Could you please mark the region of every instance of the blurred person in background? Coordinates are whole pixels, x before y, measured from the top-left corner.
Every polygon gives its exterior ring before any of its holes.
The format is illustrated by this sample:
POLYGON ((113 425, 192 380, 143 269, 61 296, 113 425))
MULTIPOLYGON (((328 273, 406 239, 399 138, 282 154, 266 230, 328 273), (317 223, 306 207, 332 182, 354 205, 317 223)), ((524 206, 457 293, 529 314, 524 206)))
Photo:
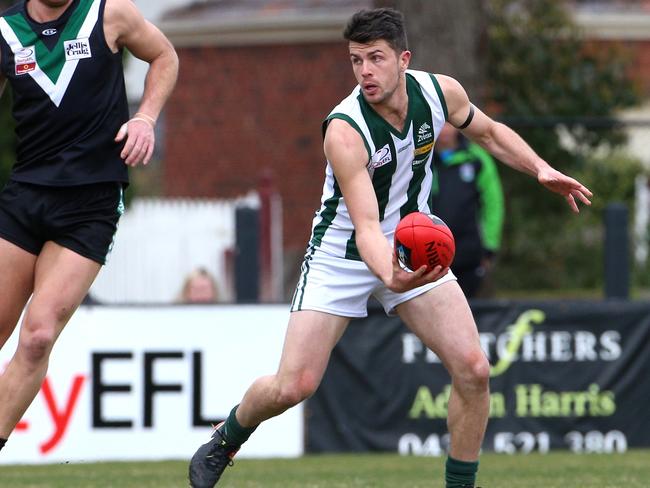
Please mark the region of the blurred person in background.
POLYGON ((475 297, 480 290, 487 273, 491 268, 501 243, 504 215, 504 201, 500 178, 495 162, 488 152, 462 135, 458 129, 446 122, 436 140, 433 159, 434 171, 432 194, 432 212, 448 225, 454 236, 456 247, 456 252, 451 268, 467 298, 475 297))
POLYGON ((190 272, 185 279, 181 291, 179 301, 186 304, 199 303, 216 303, 218 300, 218 294, 216 282, 212 275, 203 267, 199 267, 190 272))
MULTIPOLYGON (((577 201, 590 205, 591 192, 577 181, 555 170, 535 153, 516 133, 472 105, 463 87, 451 77, 407 69, 410 61, 402 13, 383 8, 356 12, 345 29, 352 69, 359 86, 330 113, 323 125, 326 172, 322 205, 313 222, 312 235, 294 296, 278 372, 257 379, 207 442, 198 448, 189 464, 190 484, 195 488, 214 487, 238 450, 262 422, 280 414, 315 393, 328 364, 330 354, 352 318, 367 316, 367 300, 374 294, 388 315, 397 314, 418 339, 440 357, 452 380, 447 422, 450 434, 449 455, 446 462, 445 480, 448 488, 474 488, 478 461, 489 412, 489 364, 483 351, 468 302, 450 270, 439 266, 427 271, 426 265, 411 273, 400 267, 392 245, 393 232, 401 217, 415 211, 430 213, 433 141, 446 121, 462 130, 465 135, 514 168, 536 178, 546 188, 563 196, 574 212, 579 212, 577 201)), ((236 365, 222 364, 219 373, 225 382, 236 365)))
POLYGON ((154 125, 176 82, 178 59, 172 45, 158 29, 144 19, 131 0, 30 0, 20 2, 0 15, 0 94, 8 81, 13 93, 13 108, 18 144, 16 158, 9 181, 0 194, 0 348, 12 334, 27 302, 16 351, 0 378, 0 450, 37 394, 47 371, 50 354, 60 333, 86 295, 109 252, 123 207, 123 189, 128 183, 128 166, 148 163, 154 148, 154 125), (149 64, 144 93, 138 112, 129 119, 122 63, 124 48, 149 64))

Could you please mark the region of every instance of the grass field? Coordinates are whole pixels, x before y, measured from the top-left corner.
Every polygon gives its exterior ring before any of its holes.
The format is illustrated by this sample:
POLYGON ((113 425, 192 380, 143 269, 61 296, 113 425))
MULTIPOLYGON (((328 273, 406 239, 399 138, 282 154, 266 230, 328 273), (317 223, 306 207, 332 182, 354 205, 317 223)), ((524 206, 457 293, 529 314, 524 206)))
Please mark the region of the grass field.
MULTIPOLYGON (((444 458, 406 457, 383 455, 337 455, 307 456, 299 459, 263 460, 237 460, 234 467, 228 468, 218 487, 226 488, 338 488, 364 487, 373 488, 442 488, 444 458)), ((482 455, 479 485, 485 488, 650 488, 650 450, 635 450, 624 454, 600 455, 576 455, 563 452, 512 456, 489 454, 482 455)), ((0 466, 0 486, 4 488, 46 487, 51 488, 106 488, 187 487, 186 462, 170 461, 145 463, 106 463, 27 466, 0 466)))

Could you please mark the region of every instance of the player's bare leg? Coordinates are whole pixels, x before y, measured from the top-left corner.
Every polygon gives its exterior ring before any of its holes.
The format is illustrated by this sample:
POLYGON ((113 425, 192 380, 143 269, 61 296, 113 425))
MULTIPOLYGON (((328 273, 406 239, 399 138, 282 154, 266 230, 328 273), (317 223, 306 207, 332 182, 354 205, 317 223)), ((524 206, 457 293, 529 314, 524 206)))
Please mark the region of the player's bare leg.
MULTIPOLYGON (((447 468, 449 478, 450 466, 464 472, 473 470, 475 475, 479 453, 487 424, 489 409, 489 364, 485 355, 481 348, 477 329, 467 301, 457 283, 453 281, 441 285, 418 297, 398 306, 397 310, 400 316, 413 332, 421 339, 424 344, 438 355, 452 377, 451 394, 448 405, 448 427, 450 435, 450 447, 447 468)), ((473 486, 473 481, 466 486, 473 486)))
MULTIPOLYGON (((24 308, 32 292, 33 284, 33 278, 36 256, 5 240, 0 237, 0 290, 3 290, 0 294, 0 350, 13 332, 24 308)), ((8 435, 0 433, 0 450, 5 446, 8 435)), ((1 374, 4 365, 0 365, 0 382, 1 374)))
POLYGON ((7 438, 37 394, 47 371, 50 352, 61 331, 83 299, 100 269, 100 265, 52 242, 47 242, 36 260, 34 276, 34 289, 33 296, 26 310, 21 326, 17 350, 0 379, 0 438, 7 438))
POLYGON ((3 290, 0 294, 0 350, 14 330, 22 312, 32 292, 34 270, 37 256, 29 253, 21 248, 5 240, 0 237, 0 290, 3 290))
POLYGON ((274 375, 262 377, 255 381, 245 394, 237 411, 237 419, 242 426, 255 426, 268 419, 278 415, 312 395, 319 386, 328 363, 332 350, 342 335, 349 321, 347 318, 314 311, 301 311, 291 313, 278 372, 274 375))
POLYGON ((190 464, 190 482, 193 488, 204 488, 214 486, 238 449, 248 438, 260 423, 282 413, 312 395, 318 387, 327 366, 331 352, 343 333, 350 319, 325 313, 313 311, 300 311, 291 313, 279 367, 276 374, 259 378, 250 386, 239 405, 233 409, 225 423, 220 425, 214 432, 212 438, 195 453, 190 464))

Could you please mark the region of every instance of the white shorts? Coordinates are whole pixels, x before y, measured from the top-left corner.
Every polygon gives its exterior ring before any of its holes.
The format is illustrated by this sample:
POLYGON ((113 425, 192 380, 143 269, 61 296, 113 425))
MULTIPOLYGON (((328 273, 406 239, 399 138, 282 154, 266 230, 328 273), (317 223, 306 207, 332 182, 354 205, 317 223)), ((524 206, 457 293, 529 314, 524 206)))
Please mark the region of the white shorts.
POLYGON ((442 284, 456 279, 451 270, 439 280, 402 293, 392 292, 372 273, 364 262, 335 257, 325 253, 318 248, 313 252, 307 254, 303 263, 299 280, 292 300, 291 311, 314 310, 345 317, 364 317, 368 316, 367 305, 370 296, 374 296, 382 305, 387 315, 395 315, 395 307, 400 304, 418 296, 442 284))

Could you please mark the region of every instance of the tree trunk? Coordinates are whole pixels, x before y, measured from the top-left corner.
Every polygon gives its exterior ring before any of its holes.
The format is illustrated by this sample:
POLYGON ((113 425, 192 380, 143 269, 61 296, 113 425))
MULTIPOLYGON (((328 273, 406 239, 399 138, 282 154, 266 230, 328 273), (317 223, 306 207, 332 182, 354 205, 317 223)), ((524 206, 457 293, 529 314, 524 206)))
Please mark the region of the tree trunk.
POLYGON ((404 13, 410 50, 413 54, 411 68, 452 76, 457 79, 465 88, 473 102, 479 106, 483 105, 487 93, 486 80, 486 30, 487 26, 485 0, 375 0, 376 7, 392 7, 404 13))

